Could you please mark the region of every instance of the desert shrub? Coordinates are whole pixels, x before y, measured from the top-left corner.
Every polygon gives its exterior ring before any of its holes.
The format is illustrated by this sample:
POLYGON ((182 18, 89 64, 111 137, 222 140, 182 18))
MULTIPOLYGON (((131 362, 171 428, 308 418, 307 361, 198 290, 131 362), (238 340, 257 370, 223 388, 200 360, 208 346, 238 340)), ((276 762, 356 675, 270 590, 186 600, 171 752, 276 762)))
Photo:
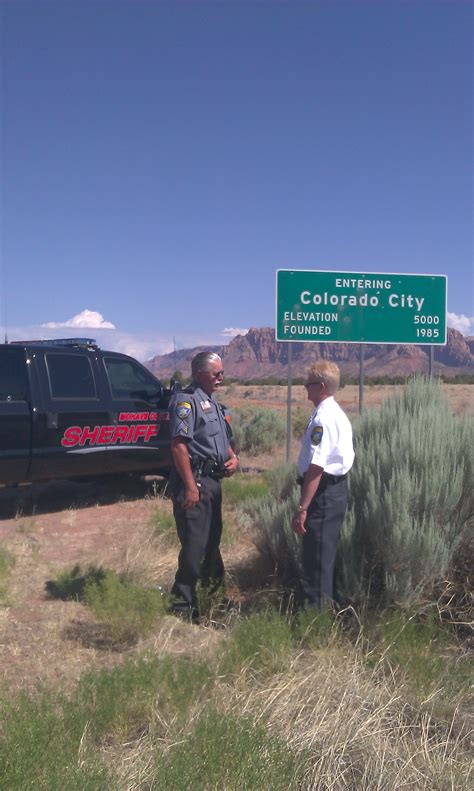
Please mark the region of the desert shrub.
POLYGON ((238 674, 245 669, 250 669, 264 673, 273 673, 283 669, 287 665, 292 647, 292 632, 288 621, 273 610, 269 610, 254 614, 238 622, 231 632, 224 644, 219 662, 219 671, 224 674, 238 674))
POLYGON ((79 564, 75 564, 71 569, 66 569, 58 574, 57 578, 46 582, 45 587, 50 596, 64 600, 74 600, 78 601, 84 598, 86 587, 88 583, 93 582, 97 583, 104 579, 106 572, 100 567, 90 566, 83 572, 79 564))
POLYGON ((276 466, 264 473, 264 477, 269 482, 271 489, 271 493, 273 497, 280 500, 284 500, 291 496, 293 492, 296 483, 297 471, 296 465, 290 462, 288 462, 276 466))
POLYGON ((164 753, 160 751, 156 759, 156 787, 178 791, 188 791, 191 787, 195 791, 206 791, 212 789, 268 789, 285 791, 302 786, 297 781, 300 763, 291 749, 279 738, 269 735, 263 726, 255 723, 253 719, 233 714, 223 714, 214 706, 204 711, 195 722, 190 733, 164 753))
POLYGON ((156 621, 157 617, 165 612, 165 601, 159 590, 147 588, 120 578, 115 572, 107 571, 102 579, 98 581, 92 580, 87 583, 85 591, 85 603, 91 608, 99 622, 103 624, 115 642, 133 643, 148 632, 156 621))
POLYGON ((437 382, 414 377, 403 390, 384 401, 380 411, 372 410, 365 413, 355 427, 356 461, 350 475, 350 489, 352 497, 339 548, 339 589, 346 598, 362 600, 367 594, 374 603, 415 602, 426 585, 446 572, 456 547, 473 512, 473 468, 474 422, 470 416, 459 417, 452 414, 437 382))
POLYGON ((237 519, 252 530, 255 545, 267 564, 282 582, 289 587, 297 585, 301 575, 300 541, 291 528, 291 519, 299 500, 300 491, 296 483, 296 467, 292 464, 282 464, 265 474, 271 485, 271 491, 266 496, 254 499, 242 504, 237 511, 237 519))
POLYGON ((234 418, 232 426, 235 440, 235 445, 239 452, 243 452, 252 455, 271 452, 281 445, 285 441, 286 433, 286 419, 277 412, 253 406, 237 408, 233 414, 234 418))
POLYGON ((299 407, 293 412, 292 417, 292 432, 294 437, 298 439, 302 438, 308 424, 311 414, 310 410, 299 407))

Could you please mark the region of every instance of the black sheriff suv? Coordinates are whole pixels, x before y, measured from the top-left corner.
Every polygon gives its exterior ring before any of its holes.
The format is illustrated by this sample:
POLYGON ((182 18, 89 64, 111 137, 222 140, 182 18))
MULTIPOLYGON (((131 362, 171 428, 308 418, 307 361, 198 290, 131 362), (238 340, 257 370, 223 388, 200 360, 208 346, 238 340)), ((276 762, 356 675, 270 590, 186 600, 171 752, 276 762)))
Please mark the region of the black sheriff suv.
POLYGON ((171 464, 168 404, 171 392, 139 362, 127 355, 101 350, 92 339, 76 338, 59 340, 15 342, 0 345, 0 484, 6 484, 124 473, 151 474, 167 474, 171 464))

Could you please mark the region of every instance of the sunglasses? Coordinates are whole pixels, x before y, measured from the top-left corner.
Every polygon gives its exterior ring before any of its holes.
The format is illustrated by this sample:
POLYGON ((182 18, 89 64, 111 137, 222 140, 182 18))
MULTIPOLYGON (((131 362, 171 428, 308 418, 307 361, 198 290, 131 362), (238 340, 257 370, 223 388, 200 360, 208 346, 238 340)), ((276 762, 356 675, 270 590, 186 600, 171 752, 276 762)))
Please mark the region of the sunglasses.
POLYGON ((217 379, 218 378, 223 378, 224 376, 224 370, 219 370, 221 371, 213 372, 209 372, 212 377, 217 379))
POLYGON ((321 385, 323 383, 319 380, 317 381, 313 381, 305 383, 304 387, 306 388, 310 388, 309 387, 317 384, 321 385))

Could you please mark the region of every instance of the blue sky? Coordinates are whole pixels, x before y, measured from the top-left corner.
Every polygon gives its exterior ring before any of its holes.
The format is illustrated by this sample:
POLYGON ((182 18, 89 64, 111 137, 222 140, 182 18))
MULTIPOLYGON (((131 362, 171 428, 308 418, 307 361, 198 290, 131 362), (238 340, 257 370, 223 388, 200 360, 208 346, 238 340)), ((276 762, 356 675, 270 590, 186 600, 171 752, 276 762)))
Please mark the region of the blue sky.
POLYGON ((0 0, 1 16, 1 327, 7 324, 9 338, 78 334, 98 337, 102 345, 127 351, 142 358, 178 347, 227 342, 237 330, 275 325, 275 270, 300 269, 448 274, 449 325, 474 335, 472 209, 473 205, 472 4, 463 0, 321 0, 160 1, 156 0, 0 0))

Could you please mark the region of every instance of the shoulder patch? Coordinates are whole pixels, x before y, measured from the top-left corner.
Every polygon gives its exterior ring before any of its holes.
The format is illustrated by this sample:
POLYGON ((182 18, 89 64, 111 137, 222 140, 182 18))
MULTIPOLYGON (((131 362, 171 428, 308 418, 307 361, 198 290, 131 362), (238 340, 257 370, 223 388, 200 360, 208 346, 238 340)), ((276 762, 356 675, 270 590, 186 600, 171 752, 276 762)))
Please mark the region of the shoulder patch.
POLYGON ((311 440, 312 444, 317 445, 319 445, 321 441, 323 434, 323 427, 318 425, 317 425, 312 429, 311 436, 311 440))
POLYGON ((191 410, 191 404, 185 401, 181 401, 177 403, 176 410, 176 416, 182 420, 186 418, 190 414, 191 410))

